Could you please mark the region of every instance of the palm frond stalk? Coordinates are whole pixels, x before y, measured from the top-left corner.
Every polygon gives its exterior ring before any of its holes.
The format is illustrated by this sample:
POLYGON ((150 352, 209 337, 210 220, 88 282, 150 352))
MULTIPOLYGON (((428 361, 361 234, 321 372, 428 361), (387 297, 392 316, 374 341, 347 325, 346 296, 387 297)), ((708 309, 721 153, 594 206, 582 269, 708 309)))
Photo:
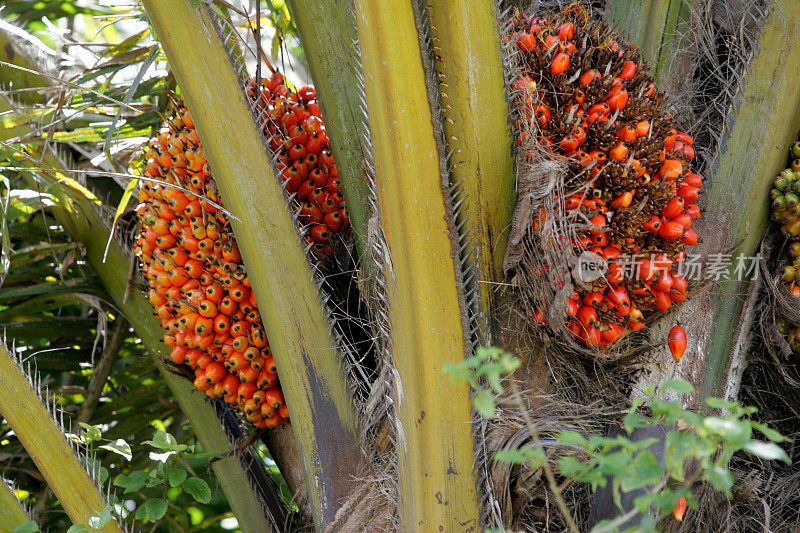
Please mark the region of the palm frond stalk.
POLYGON ((354 484, 353 476, 359 475, 366 461, 359 444, 355 417, 330 327, 294 222, 272 164, 222 40, 216 33, 207 7, 193 8, 188 0, 147 0, 143 3, 160 39, 192 115, 226 207, 235 216, 232 225, 258 301, 262 320, 281 374, 280 379, 292 420, 292 426, 302 458, 316 526, 320 529, 333 520, 341 500, 347 496, 354 484))
POLYGON ((508 229, 516 202, 510 131, 496 9, 492 2, 429 0, 428 5, 432 43, 442 104, 444 134, 450 155, 451 182, 461 203, 456 220, 464 237, 463 257, 467 267, 476 274, 467 290, 477 291, 480 330, 479 337, 483 343, 496 343, 496 283, 504 278, 502 266, 508 237, 508 229))
POLYGON ((359 77, 361 69, 357 43, 356 24, 348 0, 288 0, 288 5, 302 42, 304 51, 325 119, 326 130, 330 139, 358 251, 361 257, 367 256, 367 227, 370 214, 368 208, 369 183, 364 168, 364 157, 361 141, 363 125, 360 97, 362 91, 359 77))
POLYGON ((442 369, 446 362, 459 363, 470 349, 468 330, 462 319, 461 297, 458 281, 460 263, 452 213, 445 205, 449 187, 434 129, 414 12, 408 3, 393 0, 379 3, 364 0, 356 2, 356 14, 363 64, 381 222, 389 253, 383 268, 386 277, 392 348, 401 383, 396 384, 396 407, 401 421, 397 433, 399 462, 400 516, 403 529, 449 530, 458 525, 478 527, 478 499, 476 487, 469 393, 466 384, 453 385, 444 378, 442 369))
POLYGON ((759 284, 751 282, 751 278, 738 279, 733 273, 738 259, 756 256, 769 217, 767 197, 774 177, 784 168, 786 147, 790 145, 800 125, 800 80, 796 68, 800 63, 800 34, 794 30, 800 23, 800 11, 791 0, 780 0, 773 3, 746 74, 743 87, 736 99, 736 106, 723 131, 722 150, 713 165, 712 185, 706 198, 705 227, 698 233, 707 236, 703 246, 707 254, 733 249, 731 280, 722 282, 711 298, 711 305, 701 325, 710 333, 705 348, 705 368, 702 381, 702 396, 735 397, 744 367, 744 356, 749 344, 755 299, 753 295, 759 284), (743 217, 742 206, 747 208, 747 215, 743 217))
MULTIPOLYGON (((7 421, 57 497, 72 521, 77 524, 88 524, 92 516, 98 516, 107 506, 102 493, 79 460, 75 452, 39 397, 40 391, 35 390, 6 347, 0 342, 0 374, 2 381, 0 388, 0 413, 7 421)), ((119 524, 113 519, 99 530, 107 533, 122 532, 119 524)))
POLYGON ((12 533, 17 527, 31 521, 26 513, 20 502, 4 480, 0 477, 0 533, 12 533))

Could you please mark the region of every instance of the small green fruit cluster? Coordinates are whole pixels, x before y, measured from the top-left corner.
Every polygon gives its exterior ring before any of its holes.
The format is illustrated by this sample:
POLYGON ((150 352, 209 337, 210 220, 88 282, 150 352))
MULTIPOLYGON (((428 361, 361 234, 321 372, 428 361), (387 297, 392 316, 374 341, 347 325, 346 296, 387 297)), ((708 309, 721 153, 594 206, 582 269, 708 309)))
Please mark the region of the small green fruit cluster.
MULTIPOLYGON (((781 276, 786 288, 793 296, 800 298, 800 142, 796 142, 790 150, 790 165, 774 179, 770 196, 772 203, 772 216, 775 221, 781 224, 781 233, 788 239, 792 241, 789 245, 790 262, 784 267, 781 276)), ((776 325, 779 331, 786 339, 791 348, 796 352, 800 353, 800 326, 789 323, 781 319, 777 321, 776 325)))
POLYGON ((772 213, 773 219, 781 224, 781 232, 787 239, 800 240, 800 142, 796 142, 790 150, 791 157, 790 166, 780 173, 773 181, 773 188, 770 193, 770 197, 772 204, 772 213))

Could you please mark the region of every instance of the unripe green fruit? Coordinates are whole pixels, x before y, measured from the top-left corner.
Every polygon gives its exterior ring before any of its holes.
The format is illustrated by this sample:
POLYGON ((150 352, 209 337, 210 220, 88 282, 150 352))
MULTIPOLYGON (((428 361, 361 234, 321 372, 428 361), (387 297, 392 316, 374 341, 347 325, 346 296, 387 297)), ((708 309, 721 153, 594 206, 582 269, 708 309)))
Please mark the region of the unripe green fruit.
POLYGON ((792 266, 785 266, 783 270, 782 276, 782 280, 786 282, 793 282, 796 278, 796 269, 792 266))
POLYGON ((786 208, 786 200, 783 195, 778 194, 773 198, 772 205, 773 210, 782 210, 786 208))
POLYGON ((789 331, 789 328, 786 323, 780 321, 776 323, 776 327, 777 327, 780 334, 783 335, 787 335, 789 331))
POLYGON ((800 158, 800 141, 799 141, 795 143, 791 149, 791 153, 792 157, 796 158, 800 158))
POLYGON ((788 207, 796 206, 800 201, 800 196, 793 192, 790 192, 786 194, 785 193, 784 197, 787 208, 788 207))
POLYGON ((786 188, 790 186, 790 181, 783 176, 779 175, 774 178, 773 183, 774 187, 773 191, 781 191, 781 192, 786 190, 786 188))
POLYGON ((800 173, 800 158, 793 160, 791 166, 792 171, 796 173, 800 173))

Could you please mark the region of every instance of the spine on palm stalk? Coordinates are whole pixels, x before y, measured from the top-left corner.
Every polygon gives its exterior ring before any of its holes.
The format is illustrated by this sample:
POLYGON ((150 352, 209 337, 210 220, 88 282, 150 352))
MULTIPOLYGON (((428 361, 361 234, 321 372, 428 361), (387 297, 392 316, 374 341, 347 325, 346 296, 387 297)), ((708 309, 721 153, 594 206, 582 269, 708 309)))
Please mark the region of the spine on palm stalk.
POLYGON ((506 41, 516 48, 513 59, 520 75, 511 85, 517 108, 518 167, 522 173, 535 162, 554 163, 561 177, 547 176, 532 196, 535 271, 525 274, 532 277, 534 286, 545 286, 534 305, 534 322, 564 330, 598 356, 608 356, 611 346, 631 332, 641 330, 650 319, 688 297, 688 282, 677 270, 686 257, 684 246, 696 244, 699 238, 691 226, 701 213, 696 203, 703 179, 691 171, 693 138, 677 129, 675 122, 664 110, 664 95, 657 91, 635 46, 616 40, 608 26, 591 20, 585 8, 573 7, 545 19, 515 14, 506 41), (553 294, 563 297, 562 316, 545 316, 542 310, 553 294))
MULTIPOLYGON (((148 297, 165 329, 165 343, 171 347, 171 360, 178 365, 186 364, 195 372, 195 386, 212 398, 217 398, 242 411, 248 420, 259 428, 274 427, 288 422, 289 415, 278 380, 278 372, 233 232, 189 111, 177 105, 176 116, 166 122, 149 145, 144 175, 155 180, 141 186, 137 211, 142 228, 138 241, 137 253, 149 285, 148 297)), ((292 206, 302 226, 308 227, 305 239, 312 252, 321 259, 332 255, 331 237, 349 232, 349 222, 336 170, 313 87, 305 86, 294 92, 287 87, 281 74, 275 72, 270 79, 251 80, 247 95, 267 117, 264 127, 288 193, 295 193, 292 206)))

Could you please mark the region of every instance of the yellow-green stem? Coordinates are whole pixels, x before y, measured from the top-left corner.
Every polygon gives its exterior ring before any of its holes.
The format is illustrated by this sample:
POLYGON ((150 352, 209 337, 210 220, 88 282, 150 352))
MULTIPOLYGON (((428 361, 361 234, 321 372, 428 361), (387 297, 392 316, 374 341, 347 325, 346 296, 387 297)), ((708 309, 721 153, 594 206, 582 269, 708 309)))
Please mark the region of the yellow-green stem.
POLYGON ((401 524, 404 531, 453 531, 480 527, 476 483, 472 469, 474 460, 469 394, 466 384, 451 384, 442 371, 444 363, 464 360, 465 346, 456 269, 458 258, 447 213, 439 160, 414 17, 410 4, 399 0, 376 2, 357 0, 356 15, 363 62, 381 218, 390 254, 385 265, 394 358, 399 374, 396 405, 401 423, 398 441, 401 524))
POLYGON ((144 0, 143 4, 157 33, 193 118, 225 205, 235 217, 232 224, 257 299, 262 320, 279 369, 282 387, 292 419, 292 425, 303 462, 316 526, 320 530, 332 521, 340 504, 354 485, 354 477, 363 474, 365 457, 360 448, 354 411, 348 393, 335 342, 283 191, 220 37, 216 34, 208 7, 193 8, 188 0, 144 0))
MULTIPOLYGON (((53 420, 24 374, 17 366, 4 344, 0 343, 0 413, 7 421, 32 459, 74 524, 88 524, 91 517, 100 514, 107 505, 101 493, 87 473, 57 424, 53 420)), ((108 533, 122 531, 116 521, 112 520, 99 530, 108 533)))
POLYGON ((31 521, 27 515, 20 502, 5 482, 0 477, 0 533, 11 533, 20 525, 31 521))
POLYGON ((491 321, 495 308, 496 282, 503 280, 502 265, 507 243, 509 226, 516 202, 515 181, 511 151, 511 140, 496 12, 493 2, 470 0, 455 2, 448 0, 429 0, 430 23, 436 55, 444 118, 444 130, 452 167, 451 182, 459 185, 465 199, 457 213, 457 223, 467 220, 462 231, 470 234, 470 241, 465 250, 467 267, 476 270, 476 288, 480 296, 479 335, 481 342, 488 344, 497 340, 491 321))

